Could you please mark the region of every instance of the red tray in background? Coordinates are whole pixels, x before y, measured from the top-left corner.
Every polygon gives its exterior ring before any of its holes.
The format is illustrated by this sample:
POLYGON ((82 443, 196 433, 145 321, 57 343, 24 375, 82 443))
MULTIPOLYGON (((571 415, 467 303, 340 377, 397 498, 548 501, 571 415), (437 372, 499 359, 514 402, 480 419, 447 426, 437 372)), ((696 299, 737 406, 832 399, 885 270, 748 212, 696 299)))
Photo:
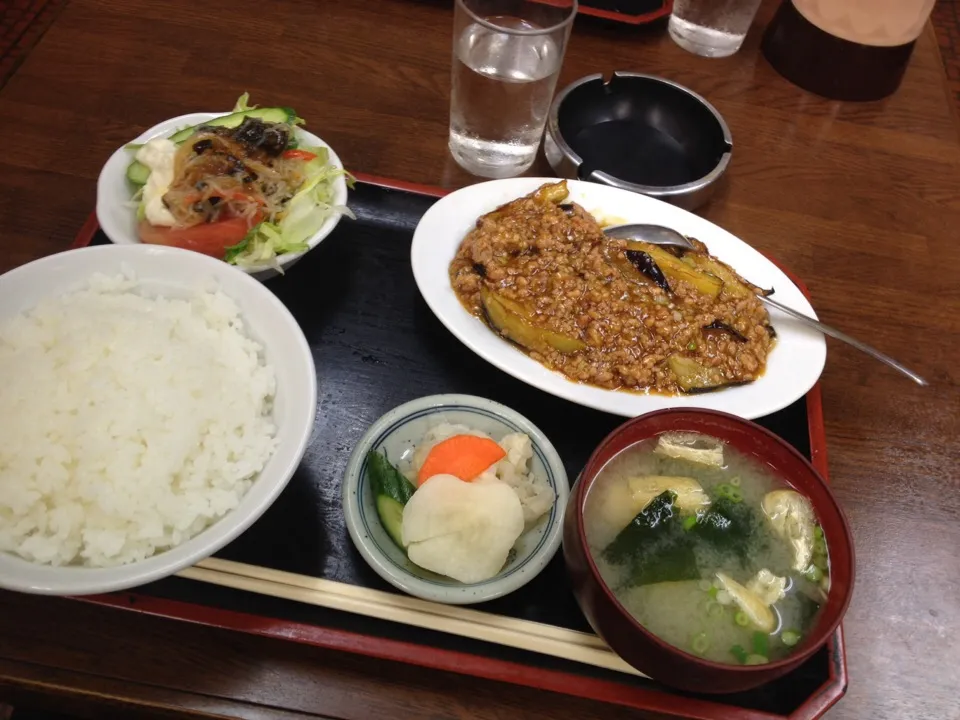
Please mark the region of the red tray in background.
MULTIPOLYGON (((674 0, 579 0, 579 15, 593 17, 616 23, 638 26, 652 23, 669 16, 672 10, 674 0)), ((545 4, 560 4, 561 0, 532 0, 545 4)), ((569 1, 564 4, 569 5, 569 1)))
MULTIPOLYGON (((575 477, 592 446, 623 420, 581 408, 530 388, 489 366, 455 341, 429 312, 415 288, 409 266, 409 242, 418 219, 444 190, 361 175, 349 202, 358 219, 340 224, 333 235, 308 255, 287 276, 268 281, 268 286, 288 305, 302 327, 324 373, 319 394, 332 393, 344 402, 375 385, 374 392, 348 409, 351 423, 332 418, 314 431, 314 448, 274 507, 217 557, 383 590, 392 590, 367 568, 340 527, 324 529, 330 539, 323 558, 292 558, 282 550, 285 532, 289 547, 303 546, 295 528, 299 507, 326 503, 328 522, 335 522, 341 467, 355 439, 341 427, 365 428, 388 409, 409 398, 401 393, 431 394, 455 388, 510 402, 563 446, 569 477, 575 477), (351 385, 337 368, 365 367, 362 384, 351 385), (425 351, 414 355, 400 338, 412 333, 425 351), (578 426, 577 439, 564 433, 563 425, 578 426), (354 274, 356 283, 343 278, 342 267, 354 274), (323 321, 316 320, 317 308, 324 308, 323 321), (280 543, 281 551, 266 549, 271 543, 280 543), (371 283, 370 274, 382 273, 371 283)), ((820 717, 845 694, 847 679, 842 629, 810 660, 793 673, 757 690, 730 696, 694 696, 673 691, 647 679, 454 636, 178 578, 170 578, 133 591, 89 597, 80 600, 200 624, 536 688, 679 718, 753 720, 813 720, 820 717)), ((509 597, 476 608, 577 630, 587 627, 571 597, 560 596, 566 584, 560 553, 540 577, 509 597)), ((758 421, 796 446, 826 479, 826 446, 819 384, 794 405, 758 421)), ((93 215, 79 233, 74 248, 107 242, 93 215)))
POLYGON ((599 18, 622 24, 637 25, 648 24, 662 19, 670 15, 673 5, 673 0, 580 0, 579 9, 580 14, 599 18))

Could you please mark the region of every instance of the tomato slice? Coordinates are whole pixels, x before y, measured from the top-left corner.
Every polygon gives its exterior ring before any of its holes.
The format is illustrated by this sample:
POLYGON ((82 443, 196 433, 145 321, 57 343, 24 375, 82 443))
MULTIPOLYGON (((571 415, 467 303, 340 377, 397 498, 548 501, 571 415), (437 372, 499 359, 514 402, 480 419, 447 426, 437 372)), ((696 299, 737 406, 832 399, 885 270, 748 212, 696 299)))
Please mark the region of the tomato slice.
POLYGON ((317 156, 316 154, 308 151, 297 149, 283 151, 282 157, 289 159, 301 159, 307 161, 314 160, 317 156))
POLYGON ((244 218, 233 218, 212 223, 201 224, 185 228, 178 228, 155 226, 146 221, 141 221, 137 229, 141 241, 146 244, 153 244, 183 248, 222 259, 227 248, 240 242, 252 226, 251 222, 244 218))

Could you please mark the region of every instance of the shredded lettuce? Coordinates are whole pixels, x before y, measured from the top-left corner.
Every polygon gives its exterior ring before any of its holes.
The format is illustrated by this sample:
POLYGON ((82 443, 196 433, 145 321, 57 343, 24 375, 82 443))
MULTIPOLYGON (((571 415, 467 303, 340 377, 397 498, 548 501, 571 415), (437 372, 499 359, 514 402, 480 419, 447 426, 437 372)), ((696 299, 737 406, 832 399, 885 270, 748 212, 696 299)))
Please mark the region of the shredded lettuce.
POLYGON ((298 191, 288 203, 283 217, 279 224, 282 234, 292 242, 302 242, 318 231, 329 216, 341 210, 333 206, 334 185, 333 181, 345 173, 329 163, 329 153, 326 147, 303 147, 301 148, 318 156, 304 165, 305 180, 298 191))
MULTIPOLYGON (((249 92, 244 92, 237 100, 232 111, 233 113, 246 111, 256 109, 259 105, 249 105, 249 92)), ((295 115, 291 123, 293 125, 305 125, 306 121, 300 117, 295 115)), ((293 113, 292 109, 290 112, 293 113)))
POLYGON ((137 222, 143 221, 145 218, 145 203, 143 198, 144 188, 146 186, 139 186, 131 199, 123 204, 127 207, 135 210, 137 222))
POLYGON ((288 202, 281 217, 274 223, 264 221, 253 227, 240 243, 227 249, 224 259, 230 263, 246 267, 264 265, 281 269, 276 256, 307 251, 307 242, 332 215, 341 214, 354 217, 347 207, 334 205, 334 181, 341 176, 346 176, 351 180, 345 171, 329 164, 329 152, 327 148, 302 146, 303 150, 317 155, 304 165, 305 180, 297 192, 288 202))
POLYGON ((304 242, 291 242, 286 239, 276 224, 264 221, 253 227, 247 234, 240 243, 227 249, 224 259, 228 262, 241 266, 254 266, 265 265, 280 269, 277 256, 290 253, 305 252, 309 246, 304 242))
POLYGON ((233 112, 240 112, 254 109, 258 106, 248 104, 249 100, 249 92, 244 92, 237 100, 232 111, 233 112))

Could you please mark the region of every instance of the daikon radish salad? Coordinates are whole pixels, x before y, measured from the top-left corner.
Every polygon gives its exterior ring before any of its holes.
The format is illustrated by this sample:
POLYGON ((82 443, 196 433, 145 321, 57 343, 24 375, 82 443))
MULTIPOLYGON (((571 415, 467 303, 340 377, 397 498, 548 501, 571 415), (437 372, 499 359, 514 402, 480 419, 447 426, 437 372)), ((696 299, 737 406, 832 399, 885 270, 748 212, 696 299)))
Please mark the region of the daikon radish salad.
POLYGON ((412 450, 391 461, 383 451, 371 450, 367 456, 367 479, 374 494, 379 519, 387 533, 415 566, 465 584, 481 583, 495 578, 511 560, 519 540, 527 531, 540 526, 557 501, 557 494, 548 480, 530 467, 535 450, 530 436, 521 432, 507 433, 497 438, 465 425, 446 422, 432 425, 412 450))

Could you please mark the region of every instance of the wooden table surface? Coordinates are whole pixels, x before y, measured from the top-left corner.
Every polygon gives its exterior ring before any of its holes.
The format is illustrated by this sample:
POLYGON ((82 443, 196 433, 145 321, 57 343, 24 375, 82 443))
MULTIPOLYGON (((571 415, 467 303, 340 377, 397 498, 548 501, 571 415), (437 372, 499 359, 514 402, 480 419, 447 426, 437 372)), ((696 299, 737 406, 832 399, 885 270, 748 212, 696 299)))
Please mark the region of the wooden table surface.
MULTIPOLYGON (((960 718, 956 695, 960 663, 960 395, 956 362, 960 351, 960 153, 958 129, 931 30, 923 33, 901 90, 887 101, 863 105, 832 102, 806 94, 779 77, 758 54, 758 27, 740 54, 724 61, 696 58, 675 47, 663 32, 614 29, 578 19, 560 83, 591 73, 627 69, 668 76, 703 94, 721 110, 733 133, 735 149, 727 186, 702 214, 763 250, 773 253, 805 280, 821 317, 890 352, 932 381, 924 390, 848 348, 830 341, 823 390, 832 483, 853 527, 859 563, 855 595, 845 622, 851 687, 830 718, 960 718)), ((293 105, 356 171, 453 187, 473 181, 455 168, 446 150, 451 4, 437 0, 298 1, 74 0, 0 93, 0 271, 67 247, 94 205, 96 174, 113 149, 161 119, 192 111, 227 109, 244 89, 259 103, 293 105)), ((77 602, 0 593, 0 701, 57 706, 88 717, 186 713, 270 717, 368 718, 380 713, 407 718, 599 718, 613 715, 611 707, 524 689, 133 615, 77 602)))

